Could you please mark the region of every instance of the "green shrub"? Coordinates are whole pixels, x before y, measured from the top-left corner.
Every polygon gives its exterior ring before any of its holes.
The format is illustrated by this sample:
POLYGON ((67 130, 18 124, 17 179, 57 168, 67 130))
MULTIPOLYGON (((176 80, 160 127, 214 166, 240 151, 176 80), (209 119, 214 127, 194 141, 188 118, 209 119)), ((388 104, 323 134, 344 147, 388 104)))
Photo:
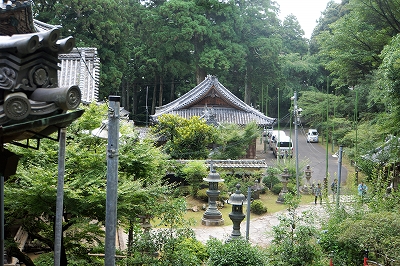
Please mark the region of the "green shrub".
POLYGON ((251 243, 244 239, 233 239, 225 244, 219 240, 214 238, 207 241, 206 247, 208 252, 210 256, 207 265, 212 266, 242 265, 253 265, 262 266, 267 265, 265 259, 266 255, 262 249, 256 246, 252 246, 251 243))
MULTIPOLYGON (((266 188, 272 189, 273 186, 280 183, 279 176, 279 175, 271 170, 269 170, 267 176, 262 177, 262 182, 266 188)), ((276 169, 275 169, 276 171, 278 170, 276 169)))
MULTIPOLYGON (((282 183, 278 183, 274 185, 271 190, 275 195, 276 193, 276 195, 280 193, 283 187, 283 184, 282 183)), ((288 192, 292 193, 296 193, 296 184, 290 183, 288 183, 287 186, 288 192)))
POLYGON ((296 184, 290 183, 288 183, 287 186, 289 192, 293 194, 296 194, 297 193, 296 184))
POLYGON ((278 195, 281 191, 283 187, 283 184, 281 183, 276 183, 276 184, 272 186, 271 190, 274 194, 278 195))
POLYGON ((267 212, 267 208, 263 203, 262 201, 257 199, 258 200, 255 200, 251 203, 250 210, 252 213, 260 215, 263 214, 267 212))
POLYGON ((204 189, 198 190, 196 197, 196 199, 198 199, 205 202, 208 202, 208 196, 206 192, 207 192, 208 188, 206 188, 204 189))
POLYGON ((194 255, 197 259, 203 262, 207 260, 209 256, 206 249, 206 246, 202 243, 194 238, 187 238, 178 244, 178 248, 176 249, 184 250, 189 254, 190 254, 194 255))

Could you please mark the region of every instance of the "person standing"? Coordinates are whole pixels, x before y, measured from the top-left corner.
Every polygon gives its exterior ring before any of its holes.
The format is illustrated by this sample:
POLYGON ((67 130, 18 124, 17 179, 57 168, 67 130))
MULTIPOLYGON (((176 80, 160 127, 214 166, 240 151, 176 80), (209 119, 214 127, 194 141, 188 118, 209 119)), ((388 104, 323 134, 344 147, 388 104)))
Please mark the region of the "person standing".
POLYGON ((315 204, 317 204, 317 203, 318 197, 321 205, 322 203, 322 188, 320 183, 319 182, 315 188, 314 192, 315 200, 315 204))
POLYGON ((359 196, 364 197, 366 194, 368 188, 366 184, 362 181, 361 182, 358 186, 358 192, 359 196))

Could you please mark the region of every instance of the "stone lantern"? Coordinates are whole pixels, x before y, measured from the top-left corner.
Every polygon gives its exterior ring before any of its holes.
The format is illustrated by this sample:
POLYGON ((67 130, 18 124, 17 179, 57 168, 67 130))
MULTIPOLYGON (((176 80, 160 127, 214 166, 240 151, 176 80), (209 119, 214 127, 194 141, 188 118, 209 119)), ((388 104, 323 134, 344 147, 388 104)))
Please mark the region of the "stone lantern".
POLYGON ((306 181, 306 185, 303 188, 303 193, 308 194, 312 193, 311 192, 310 188, 311 188, 310 180, 312 175, 312 172, 310 168, 310 165, 307 165, 305 170, 304 171, 305 176, 307 183, 306 181))
POLYGON ((287 168, 285 168, 283 173, 281 175, 281 182, 283 185, 282 189, 279 194, 278 198, 276 202, 279 203, 284 203, 284 197, 286 193, 288 193, 287 185, 289 181, 290 174, 287 168))
POLYGON ((230 196, 230 197, 227 201, 227 203, 232 205, 232 211, 229 215, 229 216, 233 223, 233 230, 230 237, 229 236, 229 240, 242 237, 241 236, 240 227, 240 223, 242 222, 245 217, 245 216, 243 212, 243 205, 247 203, 246 202, 245 196, 241 193, 240 188, 240 184, 236 184, 236 192, 230 196))
POLYGON ((252 197, 254 199, 258 199, 260 198, 260 194, 263 188, 263 185, 257 180, 255 180, 255 184, 252 186, 251 187, 252 192, 253 190, 252 197))
POLYGON ((224 224, 224 220, 222 217, 222 213, 218 210, 216 202, 220 193, 218 189, 218 183, 225 181, 219 177, 221 176, 213 169, 212 162, 210 166, 210 171, 209 175, 202 180, 209 182, 209 189, 207 190, 208 200, 209 204, 208 207, 203 215, 202 221, 202 225, 211 226, 216 226, 224 224))

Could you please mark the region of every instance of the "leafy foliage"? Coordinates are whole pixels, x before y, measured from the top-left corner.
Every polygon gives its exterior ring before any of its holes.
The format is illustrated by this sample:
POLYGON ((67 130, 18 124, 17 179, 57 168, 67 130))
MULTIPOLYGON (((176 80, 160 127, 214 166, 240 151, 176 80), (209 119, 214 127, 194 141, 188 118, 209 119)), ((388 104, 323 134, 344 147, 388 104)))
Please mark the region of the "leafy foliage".
MULTIPOLYGON (((96 258, 87 255, 93 249, 102 245, 104 234, 103 226, 105 218, 106 182, 107 167, 106 162, 106 140, 96 138, 88 133, 101 124, 97 121, 102 121, 106 104, 102 105, 92 104, 85 107, 86 111, 81 118, 74 122, 67 133, 66 158, 64 186, 64 203, 65 221, 63 225, 63 249, 66 256, 62 257, 65 264, 68 260, 72 265, 76 261, 85 261, 90 264, 95 264, 96 258)), ((5 208, 6 226, 17 224, 22 226, 32 237, 39 240, 51 250, 54 246, 54 220, 56 208, 57 178, 57 157, 58 143, 48 139, 42 139, 39 150, 24 149, 17 146, 9 146, 15 153, 20 155, 21 159, 16 175, 7 180, 5 192, 5 208)), ((120 168, 118 192, 119 221, 125 225, 138 222, 137 215, 148 215, 159 218, 166 224, 176 223, 182 216, 182 211, 186 210, 181 203, 174 207, 169 205, 176 201, 169 201, 172 194, 169 186, 164 185, 160 182, 166 171, 166 158, 157 147, 152 146, 151 142, 138 140, 132 132, 127 132, 127 137, 123 136, 120 140, 120 168), (167 212, 175 211, 169 217, 167 212)), ((126 132, 125 126, 121 123, 121 131, 126 132)))
POLYGON ((159 121, 152 129, 153 132, 159 136, 167 139, 163 149, 173 158, 180 159, 204 159, 208 157, 209 152, 208 145, 214 141, 215 129, 213 126, 206 124, 205 120, 198 117, 194 116, 189 119, 185 119, 175 115, 161 115, 159 121))
POLYGON ((207 265, 214 266, 224 266, 233 265, 237 266, 242 265, 267 265, 265 259, 265 254, 263 250, 258 247, 251 245, 248 241, 238 238, 240 239, 233 239, 225 243, 224 243, 217 239, 211 239, 206 243, 207 250, 210 256, 207 265))
POLYGON ((185 164, 186 165, 182 168, 182 172, 184 173, 186 179, 191 187, 191 196, 196 197, 201 185, 204 181, 203 182, 203 178, 206 178, 208 173, 207 168, 207 167, 203 161, 192 161, 185 164))
POLYGON ((259 215, 263 214, 267 212, 267 208, 263 203, 261 200, 255 199, 257 200, 252 201, 250 207, 251 212, 259 215))
POLYGON ((259 131, 257 125, 253 122, 247 125, 243 128, 235 124, 227 124, 219 127, 217 130, 216 150, 212 153, 212 158, 219 159, 239 159, 244 157, 249 146, 259 135, 259 131))
POLYGON ((334 263, 344 265, 359 265, 362 261, 365 249, 369 251, 369 259, 385 265, 399 260, 399 252, 394 246, 398 245, 398 237, 400 233, 398 224, 399 196, 397 192, 387 190, 387 182, 384 175, 379 171, 372 174, 375 186, 369 185, 368 201, 358 201, 351 206, 349 205, 329 209, 329 219, 322 226, 324 234, 321 234, 320 245, 327 252, 332 252, 334 263))

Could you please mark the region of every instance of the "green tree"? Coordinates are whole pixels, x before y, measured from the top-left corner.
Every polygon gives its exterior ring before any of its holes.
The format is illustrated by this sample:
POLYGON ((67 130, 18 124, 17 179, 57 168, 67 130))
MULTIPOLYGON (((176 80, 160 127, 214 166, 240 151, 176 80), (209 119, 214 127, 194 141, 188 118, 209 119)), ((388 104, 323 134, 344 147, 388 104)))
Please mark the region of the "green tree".
POLYGON ((218 127, 217 132, 218 139, 216 141, 216 147, 212 154, 212 158, 221 159, 236 159, 243 158, 246 154, 247 150, 249 146, 259 135, 259 131, 257 126, 254 122, 247 124, 244 128, 234 124, 226 124, 218 127))
POLYGON ((185 119, 175 115, 161 115, 158 122, 152 129, 152 132, 160 136, 166 137, 167 139, 164 149, 172 158, 179 159, 204 159, 208 157, 209 152, 208 145, 213 143, 215 138, 215 128, 212 126, 207 124, 205 120, 200 118, 201 117, 194 116, 189 119, 185 119))
POLYGON ((325 31, 319 34, 317 38, 320 45, 320 52, 323 57, 325 67, 332 73, 335 78, 333 84, 339 86, 353 86, 357 84, 380 65, 381 61, 379 55, 385 44, 387 44, 391 36, 388 31, 387 26, 379 25, 363 19, 364 17, 365 9, 361 9, 353 8, 349 13, 343 16, 335 22, 330 25, 330 31, 325 31))
POLYGON ((386 129, 390 132, 397 135, 399 131, 399 122, 400 122, 398 118, 400 113, 400 99, 399 66, 398 62, 400 57, 399 46, 400 48, 400 39, 399 35, 392 38, 392 42, 383 49, 382 54, 383 61, 379 69, 379 73, 378 88, 383 88, 385 89, 380 91, 380 97, 376 99, 376 101, 381 100, 385 106, 385 110, 388 114, 387 119, 384 119, 382 125, 382 130, 386 129))
POLYGON ((186 164, 183 167, 181 171, 182 171, 186 179, 191 187, 191 196, 196 197, 201 185, 204 181, 203 182, 203 178, 206 178, 208 173, 207 168, 207 167, 204 162, 205 161, 191 161, 186 164))
MULTIPOLYGON (((86 108, 86 112, 67 129, 66 164, 64 191, 64 204, 65 220, 63 224, 62 259, 61 265, 65 265, 69 262, 78 261, 85 263, 95 264, 96 259, 87 255, 94 249, 103 246, 105 212, 106 184, 106 140, 94 137, 89 132, 100 125, 95 121, 101 121, 107 106, 92 104, 86 108)), ((29 234, 33 238, 38 240, 50 249, 54 248, 54 220, 56 209, 57 167, 58 142, 48 139, 42 139, 39 150, 26 149, 16 146, 9 147, 17 154, 21 156, 17 174, 6 181, 5 206, 6 226, 21 225, 29 234)), ((172 194, 168 187, 160 182, 165 173, 165 158, 159 149, 137 139, 133 142, 130 138, 122 137, 120 147, 125 154, 121 154, 119 181, 119 220, 123 224, 138 223, 137 216, 145 214, 149 214, 155 217, 165 216, 168 208, 161 209, 160 203, 166 204, 172 194)), ((121 124, 121 133, 126 130, 121 124)))
POLYGON ((100 0, 96 1, 57 1, 52 4, 42 1, 35 2, 34 6, 37 19, 55 25, 62 25, 62 34, 75 36, 77 47, 97 47, 101 61, 100 84, 100 98, 104 98, 113 92, 117 92, 121 82, 122 74, 128 63, 131 55, 129 48, 130 39, 135 21, 135 16, 132 15, 136 9, 140 9, 140 4, 136 1, 107 1, 100 0))
POLYGON ((296 53, 300 55, 305 55, 308 51, 308 46, 306 38, 304 38, 304 31, 301 27, 296 17, 291 14, 286 17, 283 22, 282 27, 283 27, 282 31, 282 35, 283 43, 282 52, 287 54, 290 53, 296 53))

